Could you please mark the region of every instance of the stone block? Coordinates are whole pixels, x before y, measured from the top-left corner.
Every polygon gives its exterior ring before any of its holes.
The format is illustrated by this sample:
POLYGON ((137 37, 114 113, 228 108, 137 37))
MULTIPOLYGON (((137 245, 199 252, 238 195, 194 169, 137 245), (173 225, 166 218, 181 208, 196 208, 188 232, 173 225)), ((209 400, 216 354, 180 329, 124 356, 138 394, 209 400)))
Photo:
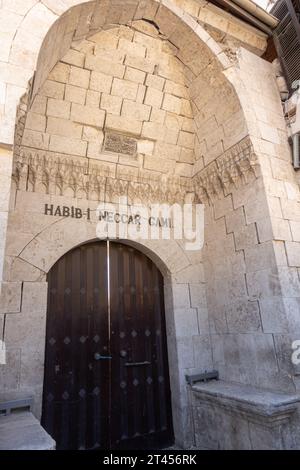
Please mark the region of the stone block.
POLYGON ((26 122, 26 128, 29 129, 41 132, 45 132, 46 128, 46 117, 42 115, 33 112, 29 112, 27 115, 26 122))
POLYGON ((265 269, 274 267, 276 264, 276 260, 272 242, 266 242, 261 244, 256 245, 253 247, 245 248, 245 259, 247 272, 257 271, 265 269))
POLYGON ((142 137, 155 140, 159 140, 163 141, 165 136, 165 128, 158 123, 154 122, 146 122, 143 124, 142 137))
POLYGON ((161 108, 163 97, 163 93, 160 91, 153 88, 148 87, 146 92, 145 103, 146 104, 153 107, 157 108, 161 108))
POLYGON ((70 115, 71 103, 63 100, 59 100, 50 98, 48 99, 47 110, 47 116, 50 116, 65 119, 69 119, 70 115))
POLYGON ((86 104, 87 106, 99 108, 100 102, 101 93, 96 91, 88 90, 87 91, 86 100, 86 104))
POLYGON ((177 163, 175 169, 175 174, 186 178, 191 178, 193 173, 193 166, 189 164, 185 163, 177 163))
POLYGON ((100 31, 93 35, 89 37, 89 41, 92 41, 96 43, 98 48, 101 48, 105 50, 111 50, 116 49, 119 41, 119 38, 115 30, 102 30, 104 31, 100 31))
POLYGON ((195 134, 189 133, 190 132, 181 131, 179 134, 178 145, 190 149, 194 149, 195 145, 195 134))
POLYGON ((146 75, 146 73, 142 71, 130 67, 126 67, 125 77, 123 77, 127 80, 137 83, 144 84, 146 75))
POLYGON ((293 170, 291 162, 287 162, 282 160, 278 158, 272 158, 271 163, 272 170, 273 176, 276 179, 284 181, 289 180, 291 180, 293 176, 293 170))
MULTIPOLYGON (((10 348, 6 350, 6 366, 0 365, 0 379, 1 387, 4 392, 7 391, 14 390, 18 389, 20 382, 20 370, 21 354, 21 350, 16 348, 10 348)), ((0 443, 6 434, 0 428, 1 434, 0 443)), ((4 418, 1 416, 0 424, 4 418)))
POLYGON ((184 116, 189 118, 193 118, 193 112, 191 104, 192 103, 188 100, 182 99, 181 102, 181 109, 180 114, 184 116))
POLYGON ((245 217, 243 207, 241 207, 233 211, 228 212, 226 215, 226 229, 227 233, 229 233, 234 232, 237 228, 241 228, 245 226, 245 217))
POLYGON ((82 139, 84 140, 91 141, 95 141, 103 143, 104 134, 103 131, 98 129, 94 127, 84 126, 83 130, 82 139))
POLYGON ((152 108, 150 119, 150 121, 160 124, 164 124, 165 119, 166 115, 166 111, 160 109, 154 108, 152 108))
POLYGON ((127 80, 120 80, 114 77, 112 89, 112 93, 113 95, 122 97, 123 99, 136 100, 138 91, 138 84, 135 83, 127 80))
POLYGON ((121 115, 128 118, 129 119, 133 119, 137 121, 148 121, 150 117, 151 107, 147 106, 143 104, 135 103, 129 100, 124 99, 122 109, 121 115))
POLYGON ((152 156, 145 156, 144 161, 144 168, 148 170, 151 170, 158 171, 158 170, 163 173, 173 173, 175 169, 175 164, 176 164, 174 160, 159 158, 152 156))
POLYGON ((69 50, 66 55, 63 56, 62 62, 78 67, 83 68, 84 66, 85 59, 85 55, 83 52, 77 51, 73 49, 69 49, 69 50))
POLYGON ((148 74, 146 80, 146 86, 153 88, 159 91, 162 91, 164 87, 165 81, 165 79, 156 75, 148 74))
POLYGON ((259 126, 261 133, 262 139, 272 143, 279 144, 280 142, 280 140, 277 129, 273 127, 266 123, 259 121, 259 126))
POLYGON ((22 282, 2 282, 1 288, 0 307, 0 313, 3 314, 18 313, 21 309, 21 299, 22 291, 21 293, 22 286, 22 282))
POLYGON ((54 66, 48 77, 49 80, 52 80, 56 82, 64 83, 64 84, 68 83, 69 78, 70 74, 70 66, 59 62, 54 66))
POLYGON ((189 284, 191 306, 194 308, 198 308, 205 307, 207 306, 206 297, 206 293, 205 284, 199 284, 194 281, 191 281, 193 282, 189 284))
POLYGON ((60 118, 49 117, 47 121, 47 133, 52 134, 63 136, 76 139, 81 139, 82 136, 83 126, 75 123, 69 120, 60 119, 60 118))
POLYGON ((51 80, 46 80, 43 86, 41 91, 41 95, 58 100, 62 100, 64 98, 65 86, 63 83, 59 83, 51 80))
POLYGON ((130 41, 124 38, 120 38, 118 46, 118 49, 125 52, 125 53, 136 57, 145 58, 146 54, 146 47, 139 43, 130 41))
POLYGON ((157 142, 155 146, 155 150, 154 154, 159 157, 163 159, 164 158, 166 158, 170 160, 179 161, 181 152, 181 148, 175 145, 163 143, 164 142, 157 142))
POLYGON ((229 333, 248 333, 252 332, 261 331, 262 327, 260 317, 260 311, 258 301, 240 300, 232 303, 226 306, 226 317, 228 328, 229 333))
POLYGON ((234 236, 236 251, 238 251, 251 246, 258 244, 258 240, 257 235, 256 226, 254 223, 248 225, 241 228, 237 228, 234 232, 234 236))
POLYGON ((65 100, 79 104, 84 105, 86 101, 86 97, 87 91, 86 89, 71 85, 66 85, 65 96, 65 100))
POLYGON ((137 151, 139 154, 143 154, 152 155, 154 150, 154 142, 150 140, 139 140, 137 143, 137 151))
POLYGON ((123 132, 131 134, 138 135, 141 133, 142 127, 142 122, 133 120, 133 119, 129 120, 126 118, 122 116, 116 116, 111 114, 107 114, 106 120, 105 123, 105 127, 108 129, 114 130, 119 132, 123 132))
POLYGON ((246 274, 247 290, 248 288, 249 297, 253 299, 260 299, 265 297, 269 297, 280 296, 282 291, 279 277, 277 268, 267 269, 251 272, 246 274))
POLYGON ((284 303, 282 297, 270 297, 268 298, 262 298, 260 301, 261 314, 263 329, 265 333, 288 333, 288 323, 284 303))
POLYGON ((177 339, 176 344, 178 356, 179 365, 182 369, 193 368, 195 367, 194 352, 193 346, 193 342, 190 337, 186 338, 187 337, 181 337, 177 339))
POLYGON ((191 340, 193 336, 199 334, 198 330, 197 309, 191 309, 184 307, 186 308, 174 308, 175 333, 177 338, 180 337, 189 337, 191 340))
POLYGON ((83 124, 97 127, 102 129, 104 122, 105 114, 102 110, 87 106, 83 106, 78 104, 73 103, 71 111, 71 120, 83 124))
POLYGON ((103 73, 97 72, 92 72, 91 75, 90 85, 90 89, 99 92, 110 93, 113 78, 110 76, 103 73))
POLYGON ((164 97, 162 108, 163 109, 169 112, 174 113, 179 115, 181 112, 181 99, 169 94, 165 94, 164 97))
POLYGON ((179 132, 181 130, 183 123, 183 119, 181 116, 174 114, 170 113, 166 113, 166 115, 165 124, 167 129, 179 132))
POLYGON ((300 222, 300 204, 298 201, 294 200, 290 200, 283 198, 281 198, 281 206, 282 212, 284 219, 286 219, 297 222, 300 222))
MULTIPOLYGON (((202 334, 198 335, 193 335, 192 340, 194 354, 195 368, 200 371, 206 371, 213 370, 212 351, 210 336, 207 334, 202 334)), ((188 341, 191 341, 189 337, 188 341)))
POLYGON ((152 74, 154 70, 155 64, 152 60, 142 58, 133 56, 127 55, 125 61, 126 65, 144 72, 152 74))
POLYGON ((29 129, 25 129, 23 135, 22 141, 22 145, 29 147, 36 148, 42 150, 48 150, 49 144, 49 136, 48 134, 30 130, 29 129))
POLYGON ((88 55, 86 58, 85 68, 111 76, 111 75, 120 79, 124 78, 125 70, 125 66, 121 64, 112 62, 113 61, 106 60, 98 56, 88 55))
POLYGON ((300 242, 300 222, 298 221, 290 221, 290 227, 292 235, 292 237, 293 241, 298 242, 300 242))
MULTIPOLYGON (((0 440, 0 450, 14 451, 18 450, 29 451, 37 450, 42 451, 48 450, 49 451, 55 450, 55 441, 47 434, 33 414, 27 411, 22 412, 9 415, 2 418, 0 424, 1 437, 0 440)), ((15 362, 20 362, 20 351, 14 350, 12 352, 16 355, 15 362)), ((10 384, 9 389, 16 389, 18 385, 18 381, 16 381, 14 385, 10 384)), ((10 361, 10 367, 12 367, 12 361, 10 361)))
POLYGON ((99 49, 97 45, 96 44, 94 53, 98 60, 102 61, 102 60, 111 62, 113 64, 122 64, 124 61, 124 56, 125 56, 124 52, 123 52, 119 50, 107 50, 99 49))
POLYGON ((63 153, 70 155, 81 156, 83 157, 86 156, 87 146, 87 142, 78 139, 74 139, 62 136, 52 135, 50 139, 49 150, 51 151, 63 153))
POLYGON ((283 298, 283 302, 287 319, 289 331, 290 333, 295 334, 296 332, 300 333, 300 301, 299 290, 298 293, 298 297, 294 297, 288 298, 290 297, 283 298))
POLYGON ((144 100, 146 91, 146 87, 144 85, 140 84, 139 83, 138 90, 136 101, 138 103, 144 103, 144 100))
POLYGON ((294 441, 291 437, 293 428, 292 419, 298 405, 298 399, 296 393, 285 393, 269 391, 262 388, 254 387, 254 384, 248 385, 242 385, 218 380, 194 385, 192 392, 192 399, 196 442, 197 448, 206 449, 243 450, 251 450, 260 449, 269 450, 294 448, 294 441))
POLYGON ((32 112, 43 115, 46 114, 47 98, 46 96, 36 95, 36 97, 35 97, 31 107, 31 112, 32 112))
POLYGON ((250 200, 244 206, 245 213, 247 225, 258 221, 259 220, 263 220, 267 219, 270 215, 269 209, 267 203, 267 201, 257 197, 257 198, 250 200))
POLYGON ((300 265, 300 243, 296 242, 287 242, 285 243, 287 256, 289 266, 294 267, 299 267, 300 265))
MULTIPOLYGON (((183 148, 181 148, 180 158, 180 162, 188 163, 189 164, 193 164, 195 160, 194 150, 183 148)), ((193 169, 195 169, 194 167, 193 169)))
POLYGON ((110 95, 102 92, 100 108, 105 110, 106 111, 110 114, 118 115, 119 116, 121 112, 122 100, 122 98, 117 96, 110 95))
POLYGON ((69 80, 69 84, 72 85, 87 89, 89 88, 90 78, 91 74, 89 70, 86 70, 78 67, 72 66, 71 67, 71 68, 69 80))
POLYGON ((188 88, 182 85, 169 80, 167 80, 165 84, 164 91, 166 93, 171 94, 180 98, 189 99, 189 95, 188 88))

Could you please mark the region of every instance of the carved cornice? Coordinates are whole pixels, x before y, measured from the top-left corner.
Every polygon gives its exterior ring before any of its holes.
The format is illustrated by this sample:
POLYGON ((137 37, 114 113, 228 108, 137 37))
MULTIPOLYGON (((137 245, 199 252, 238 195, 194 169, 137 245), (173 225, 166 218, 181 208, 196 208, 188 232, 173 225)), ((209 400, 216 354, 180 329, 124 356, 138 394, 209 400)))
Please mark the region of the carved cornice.
POLYGON ((132 167, 124 168, 116 175, 116 167, 108 163, 28 148, 21 148, 20 154, 15 156, 13 178, 18 189, 25 191, 37 192, 83 198, 99 201, 104 199, 111 200, 121 196, 127 196, 129 200, 153 202, 183 203, 188 196, 196 202, 210 204, 217 198, 222 198, 233 190, 257 178, 259 174, 259 165, 251 140, 247 137, 227 151, 192 178, 186 178, 150 173, 144 170, 132 167))
POLYGON ((219 198, 230 193, 232 190, 248 183, 259 176, 259 163, 249 136, 247 137, 231 148, 202 170, 193 178, 193 187, 198 200, 202 202, 212 202, 215 198, 219 198))
POLYGON ((141 169, 137 171, 129 167, 119 172, 116 178, 115 173, 115 167, 103 162, 91 163, 90 159, 68 156, 40 150, 23 148, 14 163, 13 178, 18 189, 24 191, 79 197, 99 201, 104 199, 111 200, 125 195, 131 200, 136 200, 154 202, 183 203, 187 194, 191 192, 192 188, 191 181, 189 183, 180 177, 172 177, 160 174, 154 175, 141 169))

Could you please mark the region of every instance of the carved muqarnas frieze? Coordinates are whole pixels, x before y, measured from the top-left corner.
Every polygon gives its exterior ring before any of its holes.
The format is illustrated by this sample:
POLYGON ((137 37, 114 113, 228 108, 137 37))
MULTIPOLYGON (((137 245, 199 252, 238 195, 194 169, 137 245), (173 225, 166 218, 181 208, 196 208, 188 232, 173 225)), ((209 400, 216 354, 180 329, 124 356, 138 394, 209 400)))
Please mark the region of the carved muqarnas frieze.
POLYGON ((247 137, 227 151, 198 173, 193 179, 193 188, 199 202, 209 202, 216 198, 223 197, 242 185, 246 184, 259 176, 259 164, 257 156, 254 151, 252 143, 249 137, 247 137))
POLYGON ((178 177, 168 177, 164 175, 152 175, 140 169, 138 176, 130 171, 130 167, 119 172, 117 179, 111 167, 104 164, 93 164, 87 159, 74 158, 33 149, 22 149, 20 155, 15 159, 13 176, 17 189, 24 191, 51 194, 98 201, 112 201, 120 197, 126 196, 129 201, 134 201, 154 203, 158 202, 183 203, 192 189, 191 184, 178 177))
POLYGON ((259 165, 250 138, 245 138, 210 164, 191 179, 172 176, 150 174, 141 168, 137 174, 132 172, 130 167, 119 172, 117 177, 111 167, 100 163, 94 164, 88 159, 62 155, 34 149, 24 149, 15 157, 13 178, 19 190, 81 198, 98 201, 109 200, 125 196, 131 201, 150 202, 184 203, 187 197, 195 202, 208 203, 230 193, 233 189, 249 182, 258 177, 259 173, 259 165))
POLYGON ((117 133, 111 132, 107 132, 105 136, 103 148, 104 152, 109 152, 127 155, 131 156, 135 156, 137 152, 137 141, 135 138, 125 135, 117 133))

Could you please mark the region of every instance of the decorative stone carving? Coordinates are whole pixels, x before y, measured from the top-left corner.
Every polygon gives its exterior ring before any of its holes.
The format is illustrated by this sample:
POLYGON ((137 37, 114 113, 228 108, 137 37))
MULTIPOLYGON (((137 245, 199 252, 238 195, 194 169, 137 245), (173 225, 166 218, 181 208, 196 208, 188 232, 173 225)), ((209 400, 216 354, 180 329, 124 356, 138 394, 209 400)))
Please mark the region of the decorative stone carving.
POLYGON ((181 181, 180 177, 154 176, 141 169, 138 173, 132 171, 131 167, 125 168, 118 172, 117 179, 109 166, 104 163, 91 164, 88 159, 57 154, 51 152, 39 151, 35 149, 22 149, 20 156, 14 163, 13 177, 17 188, 24 191, 39 192, 50 194, 66 195, 76 197, 81 197, 94 200, 103 200, 104 196, 109 201, 122 196, 127 196, 132 200, 152 202, 159 202, 180 203, 184 202, 186 194, 192 190, 192 186, 181 181))
POLYGON ((252 143, 249 137, 246 137, 198 173, 193 179, 193 185, 196 196, 202 202, 209 202, 216 198, 223 196, 229 193, 232 187, 236 188, 243 184, 247 184, 252 179, 258 176, 259 165, 257 156, 254 151, 252 143))
POLYGON ((115 197, 126 196, 131 200, 155 202, 181 203, 185 201, 188 194, 194 194, 194 202, 212 203, 215 198, 219 198, 229 193, 231 189, 247 183, 258 176, 258 160, 249 137, 247 137, 215 160, 191 179, 173 176, 159 175, 150 174, 142 169, 123 168, 115 178, 115 172, 109 164, 101 163, 89 163, 92 161, 85 158, 75 157, 49 152, 26 148, 21 149, 20 154, 15 154, 15 160, 13 177, 18 189, 28 191, 81 197, 94 200, 102 200, 105 194, 106 200, 111 200, 115 197))
POLYGON ((134 156, 137 151, 137 140, 127 135, 116 133, 109 132, 105 134, 104 147, 104 151, 134 156))

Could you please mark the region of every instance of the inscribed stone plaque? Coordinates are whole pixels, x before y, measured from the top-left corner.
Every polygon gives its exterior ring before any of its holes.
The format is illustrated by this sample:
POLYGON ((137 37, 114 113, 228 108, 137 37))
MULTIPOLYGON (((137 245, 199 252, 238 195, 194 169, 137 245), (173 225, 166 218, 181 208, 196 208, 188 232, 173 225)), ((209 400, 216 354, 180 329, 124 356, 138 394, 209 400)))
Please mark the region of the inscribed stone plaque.
POLYGON ((117 153, 135 156, 137 149, 137 140, 129 136, 116 133, 107 133, 105 137, 104 146, 104 151, 112 152, 117 153))

